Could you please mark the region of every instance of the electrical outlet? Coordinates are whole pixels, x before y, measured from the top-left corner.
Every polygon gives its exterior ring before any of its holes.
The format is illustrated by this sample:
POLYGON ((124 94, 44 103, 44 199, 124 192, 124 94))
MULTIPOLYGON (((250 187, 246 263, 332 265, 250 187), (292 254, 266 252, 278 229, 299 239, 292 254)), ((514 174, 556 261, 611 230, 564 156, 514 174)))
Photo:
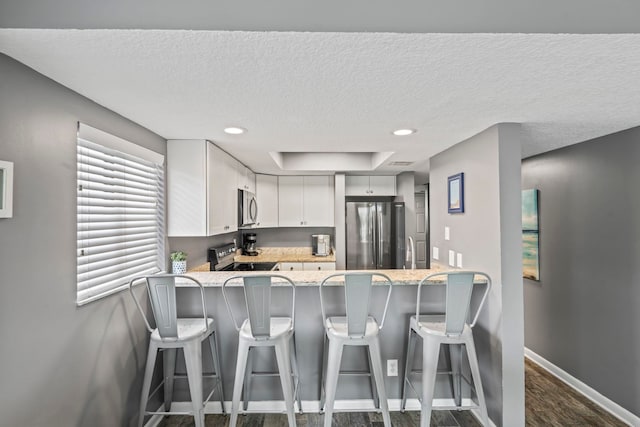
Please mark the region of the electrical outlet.
POLYGON ((455 251, 451 250, 449 250, 448 255, 448 262, 449 266, 454 267, 455 267, 455 251))
POLYGON ((433 259, 438 260, 439 260, 439 248, 434 246, 432 252, 433 259))
POLYGON ((462 254, 460 253, 458 253, 456 254, 457 258, 456 263, 458 268, 463 268, 462 263, 462 254))
POLYGON ((447 226, 445 226, 444 236, 446 241, 450 240, 450 228, 447 226))
POLYGON ((391 377, 394 376, 398 376, 398 360, 396 359, 391 359, 387 360, 387 376, 391 377))

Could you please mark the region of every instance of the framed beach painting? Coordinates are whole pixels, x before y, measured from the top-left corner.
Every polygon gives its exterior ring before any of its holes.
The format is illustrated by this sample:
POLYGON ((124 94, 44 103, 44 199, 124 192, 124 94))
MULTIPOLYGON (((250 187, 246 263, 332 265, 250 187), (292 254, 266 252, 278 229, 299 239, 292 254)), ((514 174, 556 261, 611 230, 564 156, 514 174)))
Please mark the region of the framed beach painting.
POLYGON ((523 262, 523 278, 539 281, 539 233, 538 210, 538 189, 522 190, 522 240, 523 262))
POLYGON ((448 213, 464 213, 464 173, 460 173, 448 177, 448 213))

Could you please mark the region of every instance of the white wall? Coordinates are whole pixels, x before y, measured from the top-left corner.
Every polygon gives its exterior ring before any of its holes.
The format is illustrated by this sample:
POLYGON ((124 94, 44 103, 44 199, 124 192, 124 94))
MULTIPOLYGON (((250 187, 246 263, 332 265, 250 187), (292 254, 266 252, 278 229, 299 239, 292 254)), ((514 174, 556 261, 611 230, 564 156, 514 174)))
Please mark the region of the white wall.
POLYGON ((440 261, 433 261, 447 264, 449 249, 463 255, 463 268, 484 271, 493 278, 493 287, 474 334, 490 416, 496 425, 519 426, 524 424, 523 312, 521 266, 521 222, 520 151, 519 125, 500 123, 458 144, 430 159, 431 246, 439 247, 440 261), (465 212, 461 214, 448 214, 447 209, 447 178, 460 172, 464 173, 465 212), (450 227, 450 241, 444 238, 444 226, 450 227))

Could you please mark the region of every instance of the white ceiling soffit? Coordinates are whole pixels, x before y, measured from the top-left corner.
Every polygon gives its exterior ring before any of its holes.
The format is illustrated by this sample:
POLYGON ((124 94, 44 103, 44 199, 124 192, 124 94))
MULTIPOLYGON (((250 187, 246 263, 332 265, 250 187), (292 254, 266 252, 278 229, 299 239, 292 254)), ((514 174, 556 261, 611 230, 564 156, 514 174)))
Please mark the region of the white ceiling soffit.
POLYGON ((38 30, 0 29, 0 51, 168 139, 210 139, 255 171, 263 173, 282 173, 268 152, 342 152, 395 153, 376 169, 376 173, 397 173, 408 169, 426 173, 429 157, 499 122, 523 123, 523 157, 640 125, 640 34, 595 35, 547 34, 428 34, 256 32, 140 30, 38 30), (418 133, 400 138, 391 134, 394 128, 416 128, 418 133), (241 126, 249 131, 242 135, 227 135, 222 130, 229 125, 241 126), (413 161, 408 167, 390 166, 392 161, 413 161))
POLYGON ((355 153, 351 152, 270 152, 269 154, 281 170, 286 171, 296 171, 300 172, 315 171, 333 172, 340 171, 374 171, 387 159, 393 155, 393 152, 376 153, 360 152, 355 153))

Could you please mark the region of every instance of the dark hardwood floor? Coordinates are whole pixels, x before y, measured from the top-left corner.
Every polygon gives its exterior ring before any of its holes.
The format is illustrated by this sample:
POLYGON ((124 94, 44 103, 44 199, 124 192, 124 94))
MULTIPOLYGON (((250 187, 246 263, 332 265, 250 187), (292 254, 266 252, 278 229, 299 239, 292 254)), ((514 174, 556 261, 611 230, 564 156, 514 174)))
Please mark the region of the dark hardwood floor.
MULTIPOLYGON (((525 399, 526 425, 532 427, 565 427, 569 426, 592 427, 623 427, 627 425, 620 421, 547 372, 542 368, 526 359, 525 364, 525 399)), ((477 427, 481 425, 469 411, 432 411, 431 427, 477 427)), ((334 415, 332 425, 338 427, 383 427, 382 418, 379 413, 339 413, 334 415)), ((249 414, 239 416, 238 427, 287 427, 286 416, 281 414, 249 414)), ((419 411, 408 411, 404 413, 391 412, 392 427, 419 427, 419 411)), ((192 416, 169 416, 160 423, 160 427, 190 427, 194 425, 192 416)), ((322 427, 323 415, 311 413, 297 416, 297 426, 302 427, 322 427)), ((221 427, 228 425, 228 416, 220 415, 206 415, 206 427, 221 427)))

